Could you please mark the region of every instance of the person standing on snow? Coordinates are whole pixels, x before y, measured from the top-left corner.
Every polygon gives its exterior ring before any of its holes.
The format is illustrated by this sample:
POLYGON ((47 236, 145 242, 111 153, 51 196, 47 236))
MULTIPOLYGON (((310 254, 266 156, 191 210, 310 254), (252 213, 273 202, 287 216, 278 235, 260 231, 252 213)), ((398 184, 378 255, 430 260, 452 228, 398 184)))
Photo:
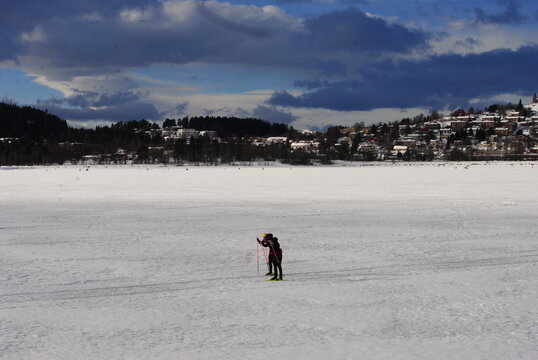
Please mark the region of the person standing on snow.
POLYGON ((257 239, 260 244, 265 247, 269 247, 269 261, 268 263, 269 271, 267 275, 271 275, 271 268, 275 269, 274 270, 274 275, 270 280, 282 280, 282 269, 281 265, 282 259, 282 250, 278 241, 278 239, 269 233, 264 233, 262 240, 257 239))

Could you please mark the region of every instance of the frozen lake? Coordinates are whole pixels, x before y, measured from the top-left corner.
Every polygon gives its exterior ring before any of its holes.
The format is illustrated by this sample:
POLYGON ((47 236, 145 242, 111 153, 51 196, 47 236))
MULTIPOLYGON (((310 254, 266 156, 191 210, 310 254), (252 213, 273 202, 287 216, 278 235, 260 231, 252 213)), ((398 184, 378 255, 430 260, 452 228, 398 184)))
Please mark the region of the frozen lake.
MULTIPOLYGON (((474 359, 538 359, 538 167, 527 163, 462 164, 433 164, 337 167, 74 167, 0 168, 0 359, 11 359, 474 359), (255 238, 268 231, 281 239, 285 282, 268 282, 258 274, 255 238)), ((266 273, 265 260, 260 260, 259 273, 266 273)))

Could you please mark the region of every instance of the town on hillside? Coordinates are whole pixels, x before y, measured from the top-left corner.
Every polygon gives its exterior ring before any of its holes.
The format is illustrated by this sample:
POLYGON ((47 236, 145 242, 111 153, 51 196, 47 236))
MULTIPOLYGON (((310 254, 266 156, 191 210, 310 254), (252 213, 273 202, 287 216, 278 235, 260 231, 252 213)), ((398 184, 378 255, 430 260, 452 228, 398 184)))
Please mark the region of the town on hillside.
MULTIPOLYGON (((538 160, 538 98, 535 93, 531 104, 492 105, 481 111, 457 109, 447 116, 434 112, 427 116, 421 115, 390 123, 381 123, 369 126, 359 123, 352 127, 332 126, 323 131, 298 130, 283 124, 276 124, 257 119, 198 117, 179 119, 166 119, 161 126, 144 120, 116 123, 109 127, 98 127, 94 130, 70 128, 65 121, 50 115, 33 115, 45 121, 26 121, 23 127, 20 122, 0 130, 0 165, 66 163, 101 164, 122 164, 145 163, 181 164, 192 163, 217 165, 236 162, 277 161, 292 164, 329 164, 335 160, 362 161, 423 161, 442 160, 446 161, 485 160, 538 160), (15 128, 24 130, 24 134, 15 132, 15 128), (35 131, 36 126, 40 126, 42 131, 35 131)), ((20 119, 22 110, 10 108, 20 119)))

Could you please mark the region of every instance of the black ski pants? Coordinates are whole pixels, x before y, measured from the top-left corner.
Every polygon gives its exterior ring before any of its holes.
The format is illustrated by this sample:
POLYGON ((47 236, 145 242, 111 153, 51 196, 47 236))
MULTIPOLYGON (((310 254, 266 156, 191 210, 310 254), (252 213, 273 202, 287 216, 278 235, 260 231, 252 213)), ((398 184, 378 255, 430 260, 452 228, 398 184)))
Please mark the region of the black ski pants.
POLYGON ((281 264, 282 260, 282 255, 281 253, 276 255, 272 253, 269 256, 269 267, 271 271, 271 265, 274 270, 274 278, 278 278, 278 277, 282 278, 283 275, 282 270, 281 264))

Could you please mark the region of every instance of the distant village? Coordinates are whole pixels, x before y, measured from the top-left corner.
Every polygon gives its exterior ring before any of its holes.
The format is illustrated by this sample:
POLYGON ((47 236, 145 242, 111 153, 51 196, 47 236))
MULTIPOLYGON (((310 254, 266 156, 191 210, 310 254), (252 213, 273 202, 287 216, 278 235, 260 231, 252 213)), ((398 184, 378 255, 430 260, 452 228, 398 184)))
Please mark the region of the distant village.
MULTIPOLYGON (((331 127, 325 132, 306 130, 296 130, 288 136, 252 137, 243 138, 244 144, 253 147, 281 147, 296 163, 329 162, 333 160, 374 161, 388 160, 392 161, 473 160, 538 160, 538 98, 535 93, 532 104, 523 105, 523 111, 514 109, 499 111, 472 113, 459 109, 448 116, 433 114, 426 118, 405 119, 397 123, 366 126, 359 124, 352 127, 331 127)), ((148 150, 154 154, 151 161, 174 163, 176 151, 173 145, 179 142, 189 145, 193 141, 203 138, 213 142, 226 143, 215 130, 198 131, 194 129, 171 126, 160 129, 144 130, 150 136, 161 136, 164 142, 161 146, 150 147, 148 150)), ((132 162, 137 159, 137 153, 126 153, 121 147, 114 155, 85 155, 83 159, 84 163, 132 162)))
POLYGON ((351 127, 331 126, 323 131, 297 130, 284 124, 276 124, 257 119, 248 119, 203 117, 165 120, 162 126, 143 120, 116 123, 108 127, 98 127, 93 130, 70 128, 65 121, 40 110, 4 104, 4 133, 18 135, 14 129, 19 129, 18 137, 0 137, 0 165, 64 163, 89 164, 132 164, 136 163, 189 164, 195 163, 216 165, 237 162, 278 161, 291 164, 329 164, 335 160, 358 161, 423 161, 538 160, 538 97, 535 93, 531 104, 492 105, 481 111, 457 109, 447 116, 435 112, 394 122, 366 125, 359 123, 351 127))
MULTIPOLYGON (((532 103, 524 106, 520 103, 514 110, 474 113, 467 113, 461 109, 454 111, 451 115, 437 118, 431 118, 427 121, 416 123, 399 123, 397 131, 399 136, 387 142, 387 131, 379 128, 374 131, 370 128, 362 129, 361 141, 358 145, 355 157, 360 160, 505 160, 538 159, 538 98, 535 93, 532 103)), ((356 133, 351 131, 348 136, 337 140, 342 144, 351 142, 356 133)), ((344 128, 343 132, 350 131, 344 128)))

